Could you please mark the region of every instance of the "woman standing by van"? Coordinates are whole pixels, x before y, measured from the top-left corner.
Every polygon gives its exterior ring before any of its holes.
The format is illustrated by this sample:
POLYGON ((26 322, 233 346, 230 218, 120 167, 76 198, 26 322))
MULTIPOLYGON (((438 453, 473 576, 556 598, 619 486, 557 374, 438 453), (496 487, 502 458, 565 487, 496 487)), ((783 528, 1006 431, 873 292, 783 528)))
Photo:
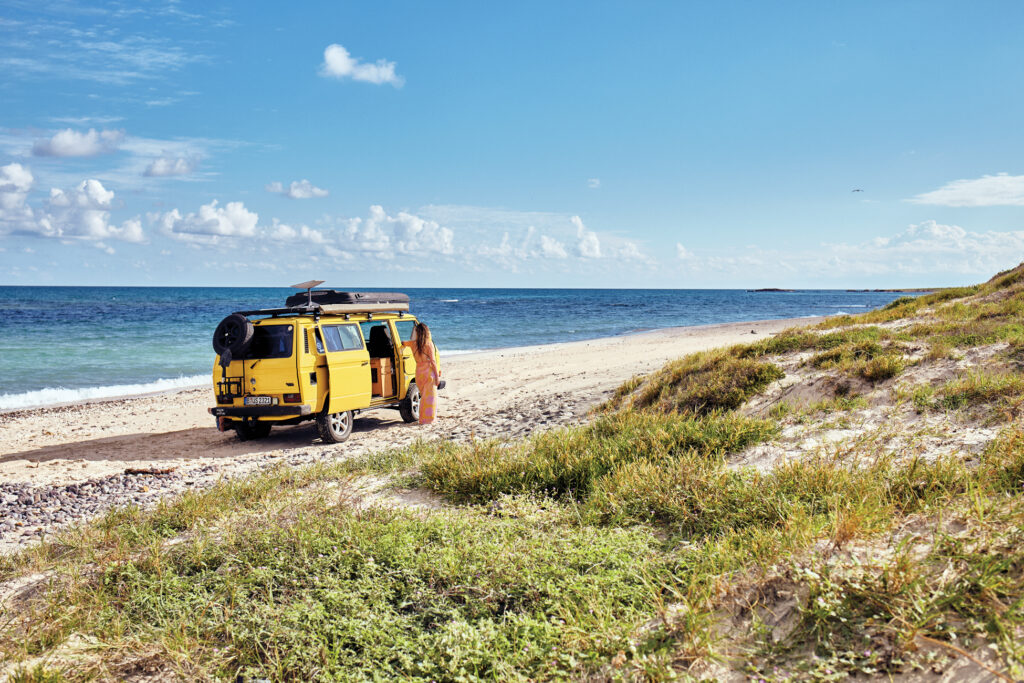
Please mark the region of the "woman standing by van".
POLYGON ((440 370, 436 348, 432 340, 428 326, 421 322, 416 322, 411 337, 411 345, 414 359, 416 363, 416 384, 420 393, 419 424, 429 424, 433 422, 436 412, 436 406, 437 388, 440 382, 440 370))

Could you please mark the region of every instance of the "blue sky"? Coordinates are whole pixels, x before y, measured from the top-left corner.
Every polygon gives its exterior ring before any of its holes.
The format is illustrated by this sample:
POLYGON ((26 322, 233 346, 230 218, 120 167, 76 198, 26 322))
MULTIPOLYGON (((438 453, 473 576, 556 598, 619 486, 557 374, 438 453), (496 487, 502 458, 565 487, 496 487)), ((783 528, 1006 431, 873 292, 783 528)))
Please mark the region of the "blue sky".
POLYGON ((880 287, 950 285, 978 281, 1024 260, 1024 92, 1019 83, 1024 66, 1024 5, 1018 2, 608 3, 604 2, 426 3, 23 2, 7 0, 0 16, 0 284, 283 285, 316 277, 337 286, 682 287, 880 287))

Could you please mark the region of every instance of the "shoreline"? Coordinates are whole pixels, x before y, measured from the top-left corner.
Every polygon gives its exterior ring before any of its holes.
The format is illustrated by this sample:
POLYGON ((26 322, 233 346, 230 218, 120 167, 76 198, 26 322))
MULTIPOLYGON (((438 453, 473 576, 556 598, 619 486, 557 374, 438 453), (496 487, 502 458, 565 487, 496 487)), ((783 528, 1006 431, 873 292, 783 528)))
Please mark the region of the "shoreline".
POLYGON ((520 439, 539 431, 586 423, 592 408, 610 397, 625 380, 660 369, 665 363, 691 353, 759 340, 794 326, 813 324, 824 317, 741 322, 661 329, 598 339, 495 349, 447 357, 442 366, 448 386, 439 393, 439 415, 432 425, 405 424, 396 410, 378 409, 359 412, 350 438, 341 444, 323 444, 312 422, 274 428, 267 438, 241 443, 232 432, 220 433, 207 410, 213 399, 210 387, 189 388, 146 395, 25 409, 0 415, 0 554, 18 550, 70 524, 90 519, 112 508, 126 505, 151 506, 163 498, 203 489, 225 479, 243 477, 277 465, 298 466, 358 457, 364 454, 409 446, 420 440, 520 439))
MULTIPOLYGON (((573 345, 632 338, 643 335, 655 335, 661 333, 676 334, 686 331, 708 330, 739 325, 789 322, 792 326, 819 322, 831 316, 804 316, 795 318, 774 318, 685 326, 677 326, 640 330, 616 335, 521 346, 497 347, 484 349, 440 351, 442 363, 449 363, 456 359, 483 358, 490 354, 529 352, 540 352, 547 349, 555 349, 573 345)), ((75 400, 0 409, 0 424, 7 420, 42 411, 63 411, 77 407, 180 394, 210 389, 209 375, 206 382, 185 386, 75 400)), ((73 391, 132 385, 105 385, 100 387, 84 387, 77 389, 67 389, 60 387, 35 390, 7 396, 16 396, 54 389, 73 391)), ((161 378, 151 382, 175 381, 175 378, 161 378)))

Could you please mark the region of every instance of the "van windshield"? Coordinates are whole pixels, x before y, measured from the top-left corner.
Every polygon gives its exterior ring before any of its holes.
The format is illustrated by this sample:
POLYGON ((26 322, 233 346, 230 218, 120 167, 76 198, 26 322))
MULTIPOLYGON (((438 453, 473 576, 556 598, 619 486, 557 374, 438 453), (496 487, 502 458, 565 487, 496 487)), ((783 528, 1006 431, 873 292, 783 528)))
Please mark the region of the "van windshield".
POLYGON ((291 358, 294 337, 292 325, 272 325, 270 326, 255 326, 254 335, 250 346, 244 357, 246 359, 291 358))

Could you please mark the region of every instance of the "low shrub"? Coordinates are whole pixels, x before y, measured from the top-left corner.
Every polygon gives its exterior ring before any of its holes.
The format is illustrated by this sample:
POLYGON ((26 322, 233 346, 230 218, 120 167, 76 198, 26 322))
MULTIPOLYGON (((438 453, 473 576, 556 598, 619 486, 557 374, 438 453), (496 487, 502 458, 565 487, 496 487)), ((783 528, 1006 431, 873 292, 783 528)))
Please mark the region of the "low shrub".
POLYGON ((783 377, 785 373, 777 365, 737 356, 733 350, 717 350, 694 354, 668 364, 650 376, 635 392, 630 405, 636 409, 650 409, 665 413, 685 413, 699 415, 738 408, 752 396, 767 387, 770 383, 783 377))
POLYGON ((490 501, 504 494, 537 493, 559 497, 586 498, 599 478, 633 462, 670 463, 682 458, 720 462, 726 453, 737 451, 773 436, 778 428, 773 423, 734 414, 715 414, 697 417, 686 415, 664 415, 643 411, 625 411, 598 418, 592 425, 539 433, 522 442, 478 441, 463 445, 445 444, 422 462, 421 469, 423 484, 457 500, 480 503, 490 501))

